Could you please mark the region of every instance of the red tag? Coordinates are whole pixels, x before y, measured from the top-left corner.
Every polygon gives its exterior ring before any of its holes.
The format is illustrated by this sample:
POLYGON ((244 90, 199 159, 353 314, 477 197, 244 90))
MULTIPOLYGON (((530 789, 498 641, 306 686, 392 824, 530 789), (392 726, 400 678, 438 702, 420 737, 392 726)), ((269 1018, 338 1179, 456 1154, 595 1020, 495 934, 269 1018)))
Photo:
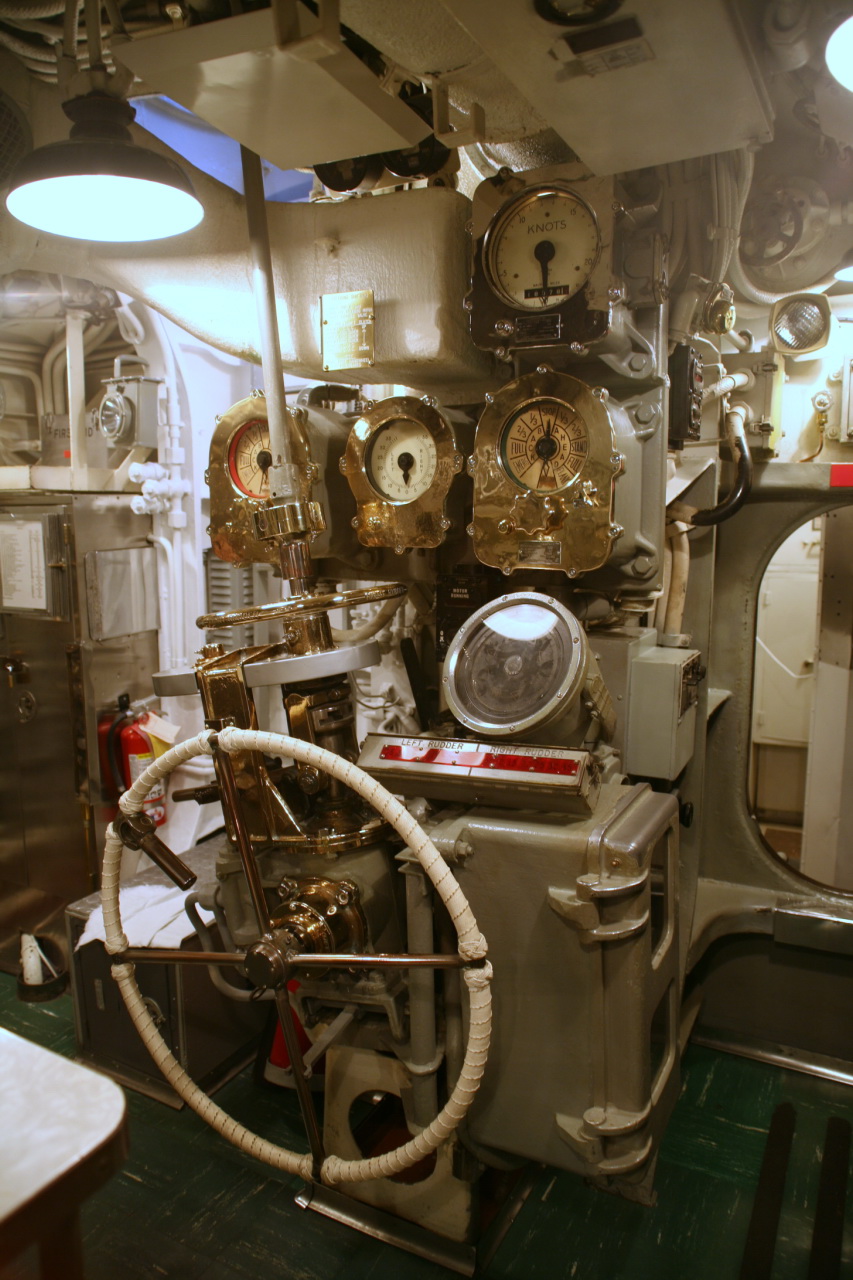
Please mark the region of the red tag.
POLYGON ((480 750, 467 751, 436 748, 417 748, 387 743, 380 752, 380 759, 411 763, 438 764, 452 767, 496 769, 513 772, 520 772, 573 777, 578 773, 578 761, 571 759, 552 757, 541 757, 518 754, 496 753, 480 750))
POLYGON ((830 488, 853 487, 853 463, 842 464, 836 463, 831 464, 830 479, 830 488))

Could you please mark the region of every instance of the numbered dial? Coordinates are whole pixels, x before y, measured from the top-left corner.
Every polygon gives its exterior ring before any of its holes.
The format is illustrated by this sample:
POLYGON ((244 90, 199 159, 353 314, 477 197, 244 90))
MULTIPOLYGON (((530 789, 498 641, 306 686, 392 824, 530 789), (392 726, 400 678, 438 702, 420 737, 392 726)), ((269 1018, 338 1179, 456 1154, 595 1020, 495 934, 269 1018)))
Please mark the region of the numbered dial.
POLYGON ((551 493, 566 489, 576 480, 586 461, 589 445, 588 433, 584 420, 568 403, 552 398, 541 398, 528 402, 509 417, 502 431, 500 439, 500 456, 503 467, 510 479, 521 488, 536 493, 551 493))
POLYGON ((553 188, 538 188, 527 192, 513 201, 498 217, 488 233, 485 246, 485 273, 491 288, 510 306, 527 310, 546 309, 567 301, 586 284, 598 259, 601 239, 595 217, 587 205, 572 191, 553 188))
POLYGON ((401 418, 385 423, 371 438, 365 454, 365 468, 368 480, 379 495, 395 503, 408 503, 416 500, 428 491, 434 479, 437 465, 437 449, 432 433, 420 422, 401 418))
POLYGON ((259 499, 268 499, 270 494, 268 473, 272 460, 268 422, 258 419, 246 423, 237 430, 228 446, 228 466, 231 479, 237 489, 248 496, 259 499))

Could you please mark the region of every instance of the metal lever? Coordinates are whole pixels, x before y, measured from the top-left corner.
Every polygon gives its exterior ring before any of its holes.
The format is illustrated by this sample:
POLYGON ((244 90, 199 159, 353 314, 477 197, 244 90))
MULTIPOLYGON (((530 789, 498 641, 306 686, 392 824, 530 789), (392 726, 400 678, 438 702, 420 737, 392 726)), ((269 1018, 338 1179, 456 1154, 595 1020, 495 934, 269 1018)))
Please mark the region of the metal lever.
POLYGON ((197 804, 202 805, 220 800, 220 791, 218 786, 215 782, 197 787, 178 790, 171 793, 170 799, 174 802, 185 802, 194 800, 197 804))
POLYGON ((125 815, 118 819, 115 828, 124 846, 132 850, 142 850, 181 890, 188 890, 197 882, 197 875, 176 855, 159 838, 155 833, 155 823, 145 812, 132 815, 125 815))

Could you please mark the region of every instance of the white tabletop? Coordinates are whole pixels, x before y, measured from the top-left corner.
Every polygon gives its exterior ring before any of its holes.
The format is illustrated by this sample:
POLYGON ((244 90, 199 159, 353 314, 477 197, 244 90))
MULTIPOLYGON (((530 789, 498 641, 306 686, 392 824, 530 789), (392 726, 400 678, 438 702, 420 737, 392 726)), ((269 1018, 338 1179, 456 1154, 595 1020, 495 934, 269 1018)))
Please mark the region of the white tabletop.
POLYGON ((121 1164, 126 1153, 125 1096, 114 1081, 0 1027, 0 1256, 37 1238, 38 1223, 44 1213, 58 1208, 64 1215, 74 1210, 86 1196, 103 1184, 121 1164))

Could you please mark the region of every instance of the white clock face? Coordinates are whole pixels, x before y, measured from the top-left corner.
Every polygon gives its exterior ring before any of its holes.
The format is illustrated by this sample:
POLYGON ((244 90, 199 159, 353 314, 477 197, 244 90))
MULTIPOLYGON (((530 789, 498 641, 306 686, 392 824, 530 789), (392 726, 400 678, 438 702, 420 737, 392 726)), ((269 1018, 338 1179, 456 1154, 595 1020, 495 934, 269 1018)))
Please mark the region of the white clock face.
POLYGON ((488 234, 485 251, 485 272, 491 287, 504 301, 517 308, 527 310, 543 310, 567 301, 586 284, 597 262, 600 250, 600 237, 595 217, 587 205, 573 192, 547 188, 532 190, 515 199, 496 219, 488 234))
POLYGON ((369 441, 365 454, 365 469, 368 481, 379 495, 395 503, 408 503, 420 498, 428 491, 434 479, 437 465, 437 449, 433 436, 425 425, 412 419, 400 418, 388 421, 379 428, 369 441))

